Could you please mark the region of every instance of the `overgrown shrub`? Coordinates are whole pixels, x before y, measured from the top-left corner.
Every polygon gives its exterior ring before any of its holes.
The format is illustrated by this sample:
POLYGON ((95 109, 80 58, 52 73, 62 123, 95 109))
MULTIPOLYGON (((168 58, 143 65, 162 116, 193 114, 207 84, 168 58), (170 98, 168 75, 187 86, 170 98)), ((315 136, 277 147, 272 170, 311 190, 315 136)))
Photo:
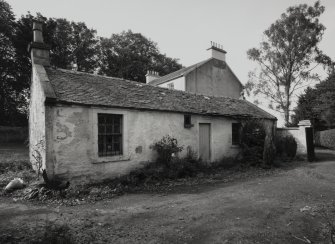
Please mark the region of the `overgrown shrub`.
POLYGON ((158 154, 157 163, 160 163, 169 166, 173 156, 177 156, 177 154, 183 150, 183 146, 179 146, 178 143, 177 139, 172 137, 168 135, 166 135, 160 140, 150 145, 150 149, 155 150, 158 154))
POLYGON ((242 124, 241 135, 241 146, 242 150, 241 151, 242 157, 241 161, 246 164, 255 165, 261 164, 263 162, 263 158, 264 144, 266 133, 263 124, 258 120, 248 120, 242 124))
POLYGON ((276 152, 277 156, 282 157, 294 158, 296 156, 297 148, 297 143, 295 139, 292 135, 288 135, 283 137, 280 136, 276 138, 276 152))

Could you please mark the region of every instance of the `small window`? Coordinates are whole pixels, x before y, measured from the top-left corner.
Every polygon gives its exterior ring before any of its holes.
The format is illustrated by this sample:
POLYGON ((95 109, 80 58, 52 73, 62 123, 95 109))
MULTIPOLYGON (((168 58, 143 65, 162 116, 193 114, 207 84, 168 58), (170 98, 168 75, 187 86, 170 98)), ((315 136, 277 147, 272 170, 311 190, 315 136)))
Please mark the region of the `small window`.
POLYGON ((232 145, 240 145, 240 137, 241 127, 241 123, 232 123, 232 145))
POLYGON ((191 119, 191 115, 184 115, 184 128, 189 128, 193 127, 193 125, 191 119))
POLYGON ((174 89, 174 83, 168 83, 167 86, 169 89, 174 89))
POLYGON ((110 156, 122 155, 122 147, 123 149, 122 140, 122 115, 116 114, 98 114, 98 153, 99 157, 110 156))

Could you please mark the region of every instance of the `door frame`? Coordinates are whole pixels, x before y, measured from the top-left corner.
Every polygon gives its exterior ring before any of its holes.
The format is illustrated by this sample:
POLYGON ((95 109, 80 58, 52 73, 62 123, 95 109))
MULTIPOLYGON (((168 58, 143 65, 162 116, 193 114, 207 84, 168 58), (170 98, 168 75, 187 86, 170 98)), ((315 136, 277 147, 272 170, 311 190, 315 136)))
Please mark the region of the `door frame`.
POLYGON ((203 122, 199 122, 198 125, 198 159, 200 159, 200 124, 205 124, 209 125, 209 162, 211 162, 212 158, 212 124, 210 122, 204 121, 203 122))

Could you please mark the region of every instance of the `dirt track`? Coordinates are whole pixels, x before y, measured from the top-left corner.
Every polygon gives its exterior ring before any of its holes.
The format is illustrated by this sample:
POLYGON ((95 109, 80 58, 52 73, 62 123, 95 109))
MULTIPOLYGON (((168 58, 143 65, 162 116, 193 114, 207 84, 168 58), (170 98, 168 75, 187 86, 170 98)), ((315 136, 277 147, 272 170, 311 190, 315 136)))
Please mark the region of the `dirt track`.
POLYGON ((108 243, 302 243, 308 239, 313 243, 330 243, 325 222, 318 212, 323 205, 331 203, 335 198, 335 153, 330 151, 323 151, 318 153, 319 161, 272 176, 227 184, 203 185, 195 187, 180 187, 174 192, 166 195, 156 194, 129 194, 113 199, 90 204, 71 207, 40 206, 24 203, 15 203, 10 199, 0 198, 0 228, 2 235, 1 240, 16 242, 26 242, 34 233, 36 229, 44 230, 46 223, 67 224, 73 239, 83 242, 108 243), (19 234, 15 234, 15 229, 20 229, 19 234), (307 206, 306 211, 299 210, 307 206))

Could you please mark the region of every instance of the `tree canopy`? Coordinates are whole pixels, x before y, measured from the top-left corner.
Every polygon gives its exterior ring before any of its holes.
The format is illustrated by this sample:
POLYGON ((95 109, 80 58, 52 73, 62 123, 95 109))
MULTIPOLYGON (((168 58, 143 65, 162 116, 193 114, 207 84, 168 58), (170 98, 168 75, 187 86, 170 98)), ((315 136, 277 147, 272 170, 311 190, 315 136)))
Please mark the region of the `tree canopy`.
POLYGON ((22 104, 25 100, 23 93, 26 86, 21 86, 20 74, 17 73, 17 57, 19 56, 14 45, 15 36, 15 32, 13 31, 16 27, 15 17, 9 4, 2 0, 0 0, 0 124, 6 125, 10 121, 16 120, 20 124, 24 119, 24 113, 22 110, 22 104))
POLYGON ((297 106, 294 110, 293 120, 296 124, 299 120, 307 119, 311 120, 314 127, 318 130, 329 128, 335 128, 335 71, 325 80, 315 86, 315 88, 307 88, 304 94, 300 95, 297 106))
POLYGON ((145 75, 147 70, 154 70, 160 73, 161 76, 176 71, 182 67, 178 62, 178 60, 170 58, 165 55, 160 53, 158 49, 157 44, 139 33, 134 33, 130 30, 124 31, 119 34, 114 34, 109 38, 101 38, 100 49, 100 59, 99 57, 100 64, 99 69, 100 67, 99 73, 110 76, 114 76, 145 83, 145 75))
POLYGON ((50 53, 51 65, 60 68, 68 68, 76 64, 79 71, 88 72, 98 72, 105 75, 118 77, 141 82, 145 82, 145 75, 147 70, 154 70, 158 72, 162 75, 178 70, 182 67, 177 60, 160 53, 157 44, 139 33, 134 33, 130 30, 119 34, 114 34, 109 38, 104 38, 98 37, 95 29, 88 28, 85 23, 69 21, 62 18, 48 18, 39 13, 35 16, 28 12, 16 20, 9 4, 3 0, 0 0, 0 125, 23 125, 27 123, 27 115, 29 91, 31 75, 31 66, 30 55, 27 50, 28 45, 33 39, 32 25, 33 19, 41 19, 44 23, 43 34, 44 40, 51 48, 50 53))
POLYGON ((252 91, 254 95, 260 95, 268 99, 270 103, 270 107, 284 114, 286 125, 289 121, 292 101, 298 90, 307 86, 313 81, 318 80, 319 76, 313 71, 318 64, 330 65, 331 61, 327 56, 323 54, 318 47, 318 43, 321 41, 325 28, 319 21, 319 17, 323 13, 325 8, 317 1, 312 7, 305 4, 289 7, 285 13, 264 32, 264 41, 261 42, 259 48, 251 48, 247 53, 249 59, 255 61, 258 65, 258 69, 249 73, 249 80, 246 86, 247 92, 252 91))

